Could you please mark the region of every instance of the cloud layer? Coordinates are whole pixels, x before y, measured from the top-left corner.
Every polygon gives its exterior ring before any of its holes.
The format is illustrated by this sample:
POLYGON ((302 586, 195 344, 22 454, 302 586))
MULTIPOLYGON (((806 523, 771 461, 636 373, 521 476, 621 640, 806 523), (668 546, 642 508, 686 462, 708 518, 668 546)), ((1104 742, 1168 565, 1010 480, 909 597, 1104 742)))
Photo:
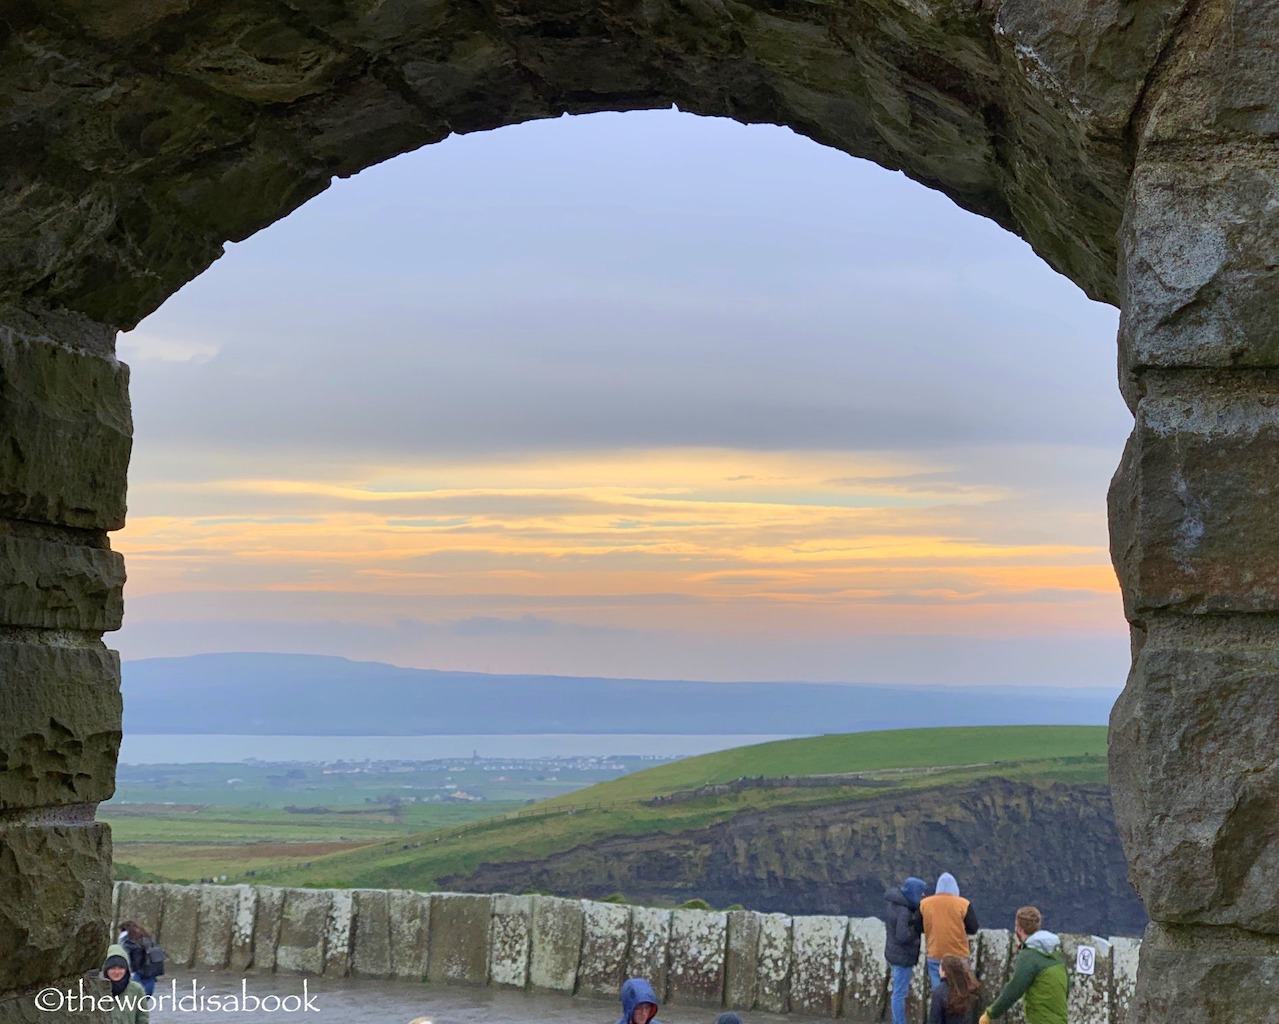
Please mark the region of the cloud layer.
POLYGON ((122 342, 132 363, 137 437, 129 526, 117 541, 130 560, 129 619, 118 643, 126 656, 253 648, 344 654, 432 667, 626 675, 973 682, 964 651, 980 653, 984 681, 1116 683, 1125 666, 1122 619, 1105 548, 1104 489, 1130 422, 1113 385, 1115 311, 1091 303, 1011 237, 904 179, 815 146, 786 131, 662 113, 573 117, 452 140, 370 170, 238 247, 122 342), (1035 642, 1056 659, 1030 669, 1035 642))

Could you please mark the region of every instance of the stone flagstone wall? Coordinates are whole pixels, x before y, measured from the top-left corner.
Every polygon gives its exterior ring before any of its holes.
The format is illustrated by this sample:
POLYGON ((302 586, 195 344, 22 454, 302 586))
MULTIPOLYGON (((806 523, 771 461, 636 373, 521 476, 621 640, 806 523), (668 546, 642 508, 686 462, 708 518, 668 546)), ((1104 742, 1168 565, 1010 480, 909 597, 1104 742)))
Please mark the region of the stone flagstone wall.
MULTIPOLYGON (((118 882, 113 893, 113 922, 134 918, 154 932, 176 965, 195 969, 302 973, 327 977, 381 978, 511 988, 613 999, 625 977, 644 975, 666 1003, 837 1017, 865 1021, 880 1020, 889 996, 889 973, 883 957, 884 924, 875 919, 636 907, 550 897, 368 890, 329 890, 118 882)), ((1071 1024, 1126 1024, 1136 976, 1138 939, 1062 936, 1072 967, 1078 945, 1093 945, 1097 953, 1094 975, 1072 974, 1071 1024)), ((992 997, 1010 976, 1016 946, 1009 931, 981 930, 975 942, 976 967, 992 997)), ((924 1021, 926 980, 917 969, 909 1010, 912 1021, 924 1021)), ((1006 1019, 1021 1024, 1019 1009, 1006 1019)))

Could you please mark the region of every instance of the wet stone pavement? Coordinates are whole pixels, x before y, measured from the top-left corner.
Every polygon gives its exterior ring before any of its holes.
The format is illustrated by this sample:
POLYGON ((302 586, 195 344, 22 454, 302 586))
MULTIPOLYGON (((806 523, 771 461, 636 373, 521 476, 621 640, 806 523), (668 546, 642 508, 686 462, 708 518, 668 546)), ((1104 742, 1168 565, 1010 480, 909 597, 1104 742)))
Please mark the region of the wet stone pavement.
MULTIPOLYGON (((408 1024, 421 1016, 435 1024, 614 1024, 620 1015, 620 1003, 555 995, 486 988, 478 989, 389 981, 309 979, 271 974, 239 976, 225 973, 184 971, 161 978, 154 995, 165 998, 151 1015, 151 1024, 250 1024, 301 1024, 310 1021, 338 1024, 408 1024), (263 999, 257 1009, 225 1008, 227 997, 241 999, 246 991, 249 997, 263 999), (309 1010, 301 1007, 305 997, 309 997, 309 1010)), ((663 1007, 658 1019, 664 1024, 712 1024, 723 1009, 670 1005, 663 1007)), ((792 1015, 782 1016, 753 1012, 741 1014, 748 1024, 813 1024, 830 1019, 792 1015)))

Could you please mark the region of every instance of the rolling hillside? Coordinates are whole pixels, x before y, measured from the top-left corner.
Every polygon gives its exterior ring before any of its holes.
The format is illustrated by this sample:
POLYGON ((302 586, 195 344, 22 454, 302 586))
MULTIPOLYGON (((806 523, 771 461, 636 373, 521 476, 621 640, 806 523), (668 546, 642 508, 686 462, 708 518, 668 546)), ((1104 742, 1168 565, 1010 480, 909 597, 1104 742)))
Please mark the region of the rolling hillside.
POLYGON ((1121 904, 1117 927, 1138 927, 1143 915, 1124 882, 1124 861, 1115 836, 1106 779, 1104 727, 1006 727, 913 730, 826 736, 745 747, 666 764, 492 819, 312 860, 308 866, 257 878, 271 883, 491 891, 546 891, 599 898, 620 889, 629 897, 661 904, 703 895, 760 909, 800 912, 850 911, 853 902, 876 914, 885 876, 929 870, 908 857, 911 847, 940 859, 932 871, 951 870, 964 877, 963 863, 985 863, 995 879, 1021 877, 1018 889, 1046 881, 1021 869, 1016 825, 1040 817, 1035 829, 1070 851, 1071 878, 1094 877, 1101 904, 1121 904), (855 833, 876 837, 876 849, 841 849, 855 833), (854 879, 845 869, 861 860, 867 869, 854 879), (735 854, 753 847, 760 856, 735 854))
POLYGON ((1044 763, 1063 759, 1098 758, 1104 761, 1106 754, 1106 728, 1095 726, 994 726, 921 729, 826 735, 745 746, 664 764, 549 801, 542 808, 583 803, 642 800, 750 777, 780 778, 849 773, 903 773, 913 769, 946 769, 969 772, 971 777, 1030 771, 1034 774, 1060 774, 1068 766, 1044 763), (1019 762, 1036 762, 1031 767, 1019 762))

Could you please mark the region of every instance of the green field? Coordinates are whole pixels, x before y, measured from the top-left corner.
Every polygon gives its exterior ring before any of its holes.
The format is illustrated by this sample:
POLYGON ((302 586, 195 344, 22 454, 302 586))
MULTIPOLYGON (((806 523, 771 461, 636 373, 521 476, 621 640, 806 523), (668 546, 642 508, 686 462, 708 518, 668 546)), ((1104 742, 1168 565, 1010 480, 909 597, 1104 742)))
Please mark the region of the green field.
POLYGON ((103 807, 98 818, 111 825, 116 862, 165 880, 192 881, 207 877, 255 878, 259 873, 310 861, 319 856, 469 822, 510 811, 525 804, 493 801, 474 804, 338 807, 322 811, 291 812, 276 808, 239 808, 216 806, 134 804, 103 807))
POLYGON ((880 773, 954 766, 976 766, 986 774, 1001 774, 1000 767, 1015 772, 1015 762, 1106 756, 1106 727, 1078 726, 1036 726, 1032 727, 967 727, 840 734, 780 741, 737 748, 669 763, 598 785, 547 803, 551 805, 589 801, 639 800, 746 777, 761 776, 772 778, 848 773, 880 773))
POLYGON ((284 867, 273 873, 273 883, 433 889, 441 877, 468 873, 484 862, 536 859, 608 836, 681 831, 706 827, 748 810, 881 797, 887 790, 864 785, 870 779, 901 792, 993 777, 1094 783, 1106 780, 1104 727, 994 727, 897 731, 826 736, 746 747, 667 764, 482 822, 423 833, 397 843, 383 843, 314 858, 304 867, 284 867), (650 804, 651 799, 745 778, 790 779, 818 775, 852 775, 817 787, 744 788, 732 792, 695 796, 675 802, 650 804))
POLYGON ((639 757, 573 757, 526 760, 510 758, 457 758, 417 762, 265 762, 120 765, 115 798, 101 807, 98 817, 112 825, 116 864, 120 877, 155 877, 182 882, 211 877, 257 878, 277 868, 307 864, 317 857, 500 815, 651 765, 652 759, 639 757))

